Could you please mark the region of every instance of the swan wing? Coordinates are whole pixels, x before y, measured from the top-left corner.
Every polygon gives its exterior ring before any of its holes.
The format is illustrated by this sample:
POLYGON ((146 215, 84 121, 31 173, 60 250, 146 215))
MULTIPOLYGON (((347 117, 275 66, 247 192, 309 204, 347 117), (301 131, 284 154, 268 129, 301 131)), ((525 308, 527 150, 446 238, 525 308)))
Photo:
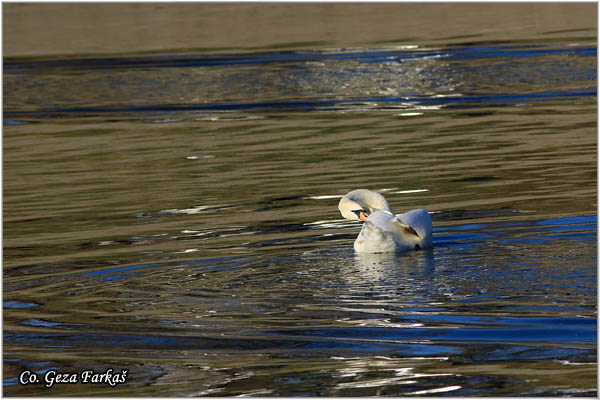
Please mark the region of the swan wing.
POLYGON ((396 217, 390 223, 391 230, 397 234, 398 235, 405 236, 403 235, 412 236, 419 238, 419 235, 417 231, 411 226, 403 222, 396 217))
POLYGON ((387 211, 377 211, 369 216, 355 242, 354 247, 357 252, 373 253, 402 251, 413 248, 415 243, 419 241, 418 233, 409 225, 401 221, 393 214, 387 211))
POLYGON ((410 223, 391 213, 386 211, 377 211, 369 216, 368 221, 375 225, 378 228, 384 231, 392 233, 395 237, 401 237, 406 235, 418 237, 420 236, 418 232, 410 223))
POLYGON ((411 227, 417 234, 420 240, 420 247, 429 247, 432 243, 432 232, 433 230, 431 216, 425 209, 417 209, 398 215, 397 218, 400 222, 411 227))

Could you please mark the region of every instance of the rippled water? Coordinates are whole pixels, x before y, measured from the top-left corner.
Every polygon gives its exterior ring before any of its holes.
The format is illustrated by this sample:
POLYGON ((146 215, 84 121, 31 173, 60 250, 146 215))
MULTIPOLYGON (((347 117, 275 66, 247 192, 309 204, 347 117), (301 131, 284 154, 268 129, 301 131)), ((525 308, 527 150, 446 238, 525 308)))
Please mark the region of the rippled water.
POLYGON ((416 46, 272 51, 226 55, 146 56, 83 59, 11 60, 4 61, 4 395, 232 396, 493 395, 597 396, 597 228, 596 43, 552 40, 547 42, 477 43, 431 48, 416 46), (351 247, 361 225, 341 219, 336 205, 340 196, 361 186, 383 192, 396 212, 423 206, 433 214, 434 249, 397 255, 356 255, 351 247), (130 371, 125 385, 19 385, 20 372, 103 370, 130 371))

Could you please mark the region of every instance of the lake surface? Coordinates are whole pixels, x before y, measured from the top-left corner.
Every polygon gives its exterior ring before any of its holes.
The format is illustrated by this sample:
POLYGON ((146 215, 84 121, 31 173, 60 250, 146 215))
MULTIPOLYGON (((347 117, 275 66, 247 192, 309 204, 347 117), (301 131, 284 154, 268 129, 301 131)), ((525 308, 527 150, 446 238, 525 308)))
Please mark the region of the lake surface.
POLYGON ((417 43, 335 48, 321 46, 238 52, 16 59, 4 60, 3 307, 4 394, 8 396, 58 395, 103 396, 428 396, 597 396, 597 60, 595 31, 578 37, 497 42, 482 40, 431 46, 417 43), (424 207, 433 214, 434 249, 401 254, 356 255, 351 247, 361 224, 343 220, 336 207, 340 197, 350 190, 363 187, 383 192, 395 212, 424 207), (20 373, 102 371, 128 369, 126 384, 21 385, 20 373))

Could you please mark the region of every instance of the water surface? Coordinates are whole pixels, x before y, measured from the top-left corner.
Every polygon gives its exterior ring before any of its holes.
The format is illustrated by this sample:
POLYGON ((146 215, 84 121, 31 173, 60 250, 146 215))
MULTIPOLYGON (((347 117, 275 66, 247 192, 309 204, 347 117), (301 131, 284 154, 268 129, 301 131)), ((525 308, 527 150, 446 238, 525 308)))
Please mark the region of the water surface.
POLYGON ((412 395, 461 396, 597 396, 596 39, 574 41, 549 40, 503 42, 477 41, 434 46, 395 44, 366 47, 164 55, 4 60, 4 395, 197 396, 205 395, 312 396, 412 395), (351 247, 361 225, 341 219, 336 206, 341 195, 360 186, 383 192, 396 212, 422 207, 433 213, 434 249, 398 255, 356 255, 351 247), (19 385, 19 372, 103 370, 129 369, 128 383, 114 387, 106 385, 19 385))

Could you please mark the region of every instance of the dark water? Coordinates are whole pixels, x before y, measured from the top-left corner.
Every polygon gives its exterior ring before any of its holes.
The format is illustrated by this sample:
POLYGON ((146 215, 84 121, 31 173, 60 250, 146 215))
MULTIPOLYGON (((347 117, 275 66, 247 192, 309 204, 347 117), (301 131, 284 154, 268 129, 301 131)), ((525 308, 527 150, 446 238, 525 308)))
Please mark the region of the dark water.
POLYGON ((251 53, 38 60, 4 60, 4 276, 4 395, 196 396, 205 395, 311 396, 416 395, 455 396, 597 396, 597 141, 596 42, 592 37, 586 41, 483 42, 432 48, 417 46, 300 50, 251 53), (341 219, 336 206, 340 196, 361 186, 383 192, 396 212, 422 207, 431 211, 434 225, 434 249, 397 255, 356 255, 351 246, 361 226, 341 219), (20 385, 17 377, 26 369, 42 376, 52 368, 61 372, 102 371, 128 369, 126 384, 20 385))

